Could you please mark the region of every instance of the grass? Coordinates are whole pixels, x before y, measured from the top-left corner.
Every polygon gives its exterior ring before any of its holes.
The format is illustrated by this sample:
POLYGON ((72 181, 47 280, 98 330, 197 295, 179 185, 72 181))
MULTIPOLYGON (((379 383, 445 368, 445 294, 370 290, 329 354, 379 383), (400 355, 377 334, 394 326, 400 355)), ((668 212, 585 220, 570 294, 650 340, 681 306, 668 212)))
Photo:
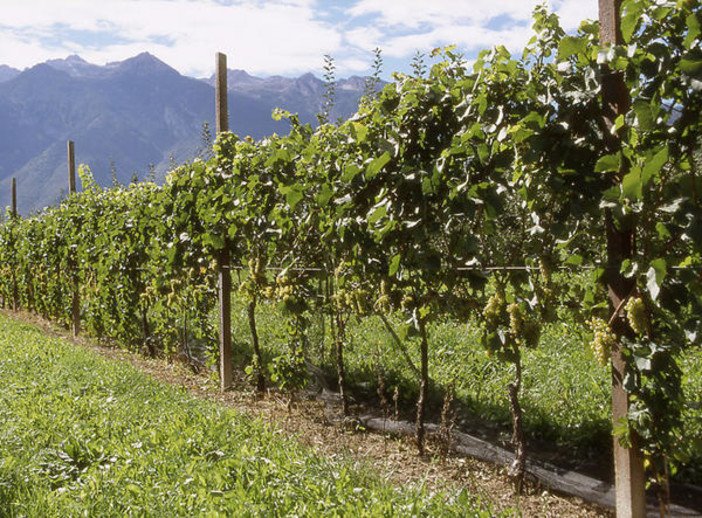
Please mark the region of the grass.
MULTIPOLYGON (((541 445, 566 452, 566 460, 575 468, 580 463, 598 468, 605 476, 610 470, 612 441, 611 434, 611 381, 609 368, 599 365, 589 349, 585 330, 577 324, 563 320, 544 327, 539 347, 523 350, 523 387, 521 395, 526 437, 533 446, 541 445)), ((491 433, 508 438, 510 417, 506 386, 513 379, 513 367, 488 356, 479 342, 480 324, 460 325, 449 319, 433 324, 430 330, 430 375, 432 385, 430 409, 434 409, 433 419, 438 420, 443 387, 453 384, 456 390, 459 422, 465 429, 483 431, 487 427, 491 433)), ((391 400, 396 386, 409 419, 419 385, 395 343, 377 316, 351 320, 347 329, 347 348, 345 354, 347 376, 356 397, 377 403, 378 371, 382 372, 387 400, 391 400)), ((675 479, 702 484, 702 349, 692 349, 679 360, 684 373, 684 386, 686 397, 685 425, 683 449, 688 457, 675 479)), ((285 337, 280 334, 282 316, 274 304, 260 304, 257 315, 259 333, 267 362, 285 349, 285 337)), ((329 322, 323 325, 320 317, 313 316, 308 355, 334 379, 335 366, 329 334, 329 322)), ((249 333, 244 302, 236 296, 233 305, 233 334, 237 338, 238 361, 243 365, 250 359, 249 333)), ((409 342, 408 352, 415 364, 419 364, 419 346, 409 342)))
POLYGON ((181 389, 157 382, 128 365, 104 359, 93 352, 47 336, 37 328, 0 317, 0 516, 292 516, 394 516, 399 515, 492 516, 495 512, 464 491, 429 494, 420 487, 396 488, 385 482, 370 467, 347 460, 317 457, 275 428, 244 417, 217 404, 196 399, 181 389))

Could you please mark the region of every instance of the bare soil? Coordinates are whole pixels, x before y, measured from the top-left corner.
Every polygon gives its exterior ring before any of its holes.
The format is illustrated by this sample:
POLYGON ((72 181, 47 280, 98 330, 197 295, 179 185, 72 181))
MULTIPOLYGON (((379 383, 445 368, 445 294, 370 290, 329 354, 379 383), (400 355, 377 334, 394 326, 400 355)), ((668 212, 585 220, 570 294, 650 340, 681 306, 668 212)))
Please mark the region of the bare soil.
POLYGON ((341 426, 331 423, 327 416, 327 404, 322 401, 300 398, 290 405, 287 397, 273 389, 262 395, 253 393, 250 386, 240 373, 233 390, 221 393, 218 388, 218 380, 211 374, 198 374, 182 363, 163 359, 153 359, 111 345, 103 345, 84 337, 75 338, 67 331, 26 312, 14 313, 2 310, 3 315, 36 325, 48 334, 61 337, 77 345, 83 346, 115 361, 127 362, 158 380, 185 388, 196 397, 219 402, 252 418, 257 418, 283 430, 316 453, 328 457, 343 457, 373 468, 384 478, 397 486, 422 485, 429 491, 463 488, 486 503, 492 504, 495 511, 514 509, 523 517, 589 517, 614 516, 614 512, 584 502, 577 498, 554 494, 543 488, 527 484, 522 495, 517 495, 504 469, 474 459, 442 454, 441 444, 435 439, 429 443, 426 454, 420 458, 411 440, 368 432, 353 426, 341 426))

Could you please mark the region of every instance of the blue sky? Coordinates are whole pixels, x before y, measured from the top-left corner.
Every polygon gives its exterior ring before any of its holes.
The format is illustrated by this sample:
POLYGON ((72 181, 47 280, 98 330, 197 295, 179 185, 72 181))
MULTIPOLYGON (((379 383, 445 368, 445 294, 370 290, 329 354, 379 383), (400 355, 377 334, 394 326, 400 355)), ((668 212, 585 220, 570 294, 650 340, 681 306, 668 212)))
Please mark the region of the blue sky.
MULTIPOLYGON (((334 56, 338 78, 369 73, 375 47, 380 48, 384 59, 384 76, 394 71, 406 72, 416 51, 427 54, 435 47, 455 44, 468 60, 474 58, 479 50, 502 44, 513 51, 519 51, 530 38, 531 12, 540 0, 140 0, 2 0, 0 7, 0 63, 22 69, 44 61, 76 54, 97 65, 122 60, 147 50, 186 75, 204 77, 212 74, 215 51, 227 53, 229 67, 243 69, 258 76, 281 75, 291 76, 309 72, 321 76, 324 54, 334 56)), ((597 18, 597 0, 549 0, 549 7, 558 14, 565 29, 573 32, 584 18, 597 18)))

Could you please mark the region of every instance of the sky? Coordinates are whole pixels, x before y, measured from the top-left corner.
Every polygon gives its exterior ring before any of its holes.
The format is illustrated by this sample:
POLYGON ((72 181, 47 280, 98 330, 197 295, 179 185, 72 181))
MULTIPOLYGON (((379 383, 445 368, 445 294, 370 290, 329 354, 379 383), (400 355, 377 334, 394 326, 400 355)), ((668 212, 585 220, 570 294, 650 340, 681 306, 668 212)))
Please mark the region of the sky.
MULTIPOLYGON (((519 52, 531 36, 531 13, 541 0, 0 0, 0 63, 22 70, 49 59, 60 59, 76 53, 91 63, 100 65, 125 59, 146 51, 158 57, 183 74, 195 77, 209 77, 213 72, 216 51, 227 53, 228 67, 264 77, 273 75, 294 76, 309 72, 322 77, 325 54, 334 58, 337 78, 370 74, 374 48, 380 48, 383 59, 383 77, 388 78, 391 72, 409 72, 412 59, 417 52, 427 55, 436 47, 453 45, 470 61, 483 49, 503 44, 512 52, 519 52)), ((549 7, 559 15, 563 27, 569 32, 575 31, 582 20, 597 18, 597 0, 548 0, 549 7)))

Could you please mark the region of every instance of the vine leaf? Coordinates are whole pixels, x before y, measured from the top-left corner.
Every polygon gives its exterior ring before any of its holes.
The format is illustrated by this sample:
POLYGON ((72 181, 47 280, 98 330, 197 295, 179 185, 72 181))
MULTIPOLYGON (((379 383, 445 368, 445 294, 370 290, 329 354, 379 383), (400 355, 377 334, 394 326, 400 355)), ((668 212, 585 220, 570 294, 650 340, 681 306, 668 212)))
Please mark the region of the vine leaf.
POLYGON ((641 181, 644 186, 653 178, 657 175, 668 160, 669 155, 667 144, 662 149, 646 162, 641 175, 641 181))
POLYGON ((622 35, 626 43, 631 42, 634 32, 635 32, 642 14, 644 6, 641 2, 631 0, 626 2, 623 8, 623 14, 621 20, 621 25, 622 35))
POLYGON ((622 191, 625 197, 630 200, 637 200, 642 198, 642 194, 643 180, 640 168, 636 167, 626 174, 622 180, 622 191))
POLYGON ((620 170, 621 164, 621 157, 619 153, 607 155, 600 158, 597 162, 595 166, 595 172, 599 173, 602 172, 615 172, 620 170))
POLYGON ((391 158, 390 154, 386 150, 382 155, 375 159, 368 165, 365 175, 366 179, 371 179, 375 177, 385 165, 389 162, 391 158))
POLYGON ((666 263, 665 259, 660 258, 652 261, 646 275, 647 279, 647 288, 653 300, 657 300, 660 293, 660 289, 667 272, 666 263))
POLYGON ((570 36, 566 36, 561 39, 558 46, 558 59, 563 60, 567 59, 573 55, 578 54, 584 54, 587 48, 587 41, 583 38, 570 36))

